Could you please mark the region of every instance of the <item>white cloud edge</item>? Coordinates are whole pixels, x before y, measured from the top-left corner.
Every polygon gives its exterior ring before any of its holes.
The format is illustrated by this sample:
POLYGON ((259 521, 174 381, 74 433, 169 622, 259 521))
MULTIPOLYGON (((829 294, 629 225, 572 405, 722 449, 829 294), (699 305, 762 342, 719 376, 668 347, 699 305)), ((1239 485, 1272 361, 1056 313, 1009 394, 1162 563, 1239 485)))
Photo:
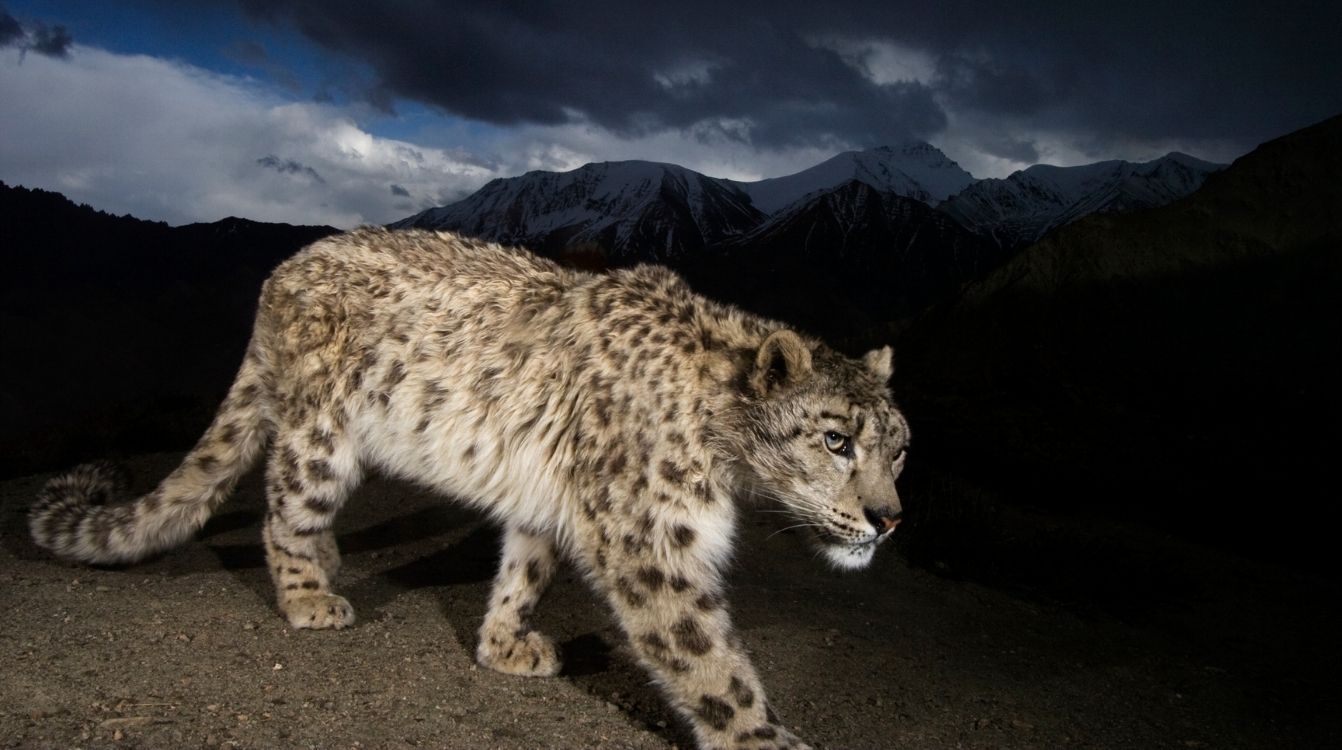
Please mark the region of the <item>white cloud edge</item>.
POLYGON ((359 125, 348 111, 334 105, 287 100, 257 81, 218 74, 181 62, 139 55, 123 55, 77 45, 66 60, 29 55, 20 63, 12 49, 0 51, 0 99, 12 104, 0 108, 0 178, 10 183, 55 190, 100 209, 178 224, 239 216, 259 220, 352 227, 362 223, 384 223, 474 189, 497 174, 463 154, 374 135, 359 125), (284 173, 257 163, 268 156, 304 165, 322 176, 320 182, 303 172, 284 173), (411 192, 411 200, 392 194, 393 183, 411 192))

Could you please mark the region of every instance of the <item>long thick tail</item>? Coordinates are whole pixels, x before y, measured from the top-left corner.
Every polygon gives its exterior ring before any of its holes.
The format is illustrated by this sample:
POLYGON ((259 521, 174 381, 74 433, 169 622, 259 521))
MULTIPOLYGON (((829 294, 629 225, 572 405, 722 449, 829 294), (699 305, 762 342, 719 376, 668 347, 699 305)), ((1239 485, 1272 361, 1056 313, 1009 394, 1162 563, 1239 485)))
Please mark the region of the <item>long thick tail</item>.
POLYGON ((37 544, 67 558, 97 564, 132 562, 183 542, 196 532, 226 498, 254 461, 267 439, 266 401, 268 397, 262 363, 251 348, 225 400, 209 428, 179 466, 151 492, 128 502, 118 502, 127 491, 124 475, 108 462, 86 464, 49 481, 28 513, 30 530, 37 544))

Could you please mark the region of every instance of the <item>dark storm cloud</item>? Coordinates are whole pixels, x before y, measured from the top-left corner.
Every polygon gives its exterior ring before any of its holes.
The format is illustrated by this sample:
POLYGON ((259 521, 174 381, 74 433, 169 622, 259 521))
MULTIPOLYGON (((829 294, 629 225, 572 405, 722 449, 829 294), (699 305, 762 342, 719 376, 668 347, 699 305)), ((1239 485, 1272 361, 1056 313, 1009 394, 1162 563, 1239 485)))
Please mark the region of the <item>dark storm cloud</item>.
POLYGON ((22 39, 23 37, 23 31, 21 26, 15 18, 7 13, 1 6, 0 8, 0 47, 8 46, 22 39))
MULTIPOLYGON (((372 101, 385 108, 397 97, 422 101, 459 115, 498 124, 561 124, 583 119, 628 136, 673 129, 731 134, 768 148, 842 140, 863 145, 935 134, 947 126, 947 109, 1020 130, 1048 129, 1087 134, 1095 144, 1126 139, 1201 138, 1256 142, 1342 111, 1342 66, 1333 64, 1342 3, 1156 2, 1091 3, 870 0, 840 3, 735 1, 731 2, 436 2, 425 0, 238 0, 254 16, 294 27, 321 45, 368 65, 376 79, 372 101), (931 60, 931 75, 879 85, 828 40, 890 42, 931 60)), ((1035 147, 1021 140, 993 146, 1001 154, 1028 155, 1035 147)))
POLYGON ((390 184, 390 194, 401 197, 410 197, 409 191, 404 187, 397 184, 390 184))
POLYGON ((18 46, 21 50, 21 55, 26 55, 29 51, 55 58, 67 58, 74 40, 68 30, 62 25, 49 26, 40 22, 31 23, 31 31, 25 31, 24 26, 4 9, 0 6, 0 47, 9 46, 18 46))
POLYGON ((31 40, 25 49, 50 57, 61 58, 67 58, 74 39, 63 25, 49 26, 38 24, 34 28, 31 40))
POLYGON ((437 3, 396 0, 383 3, 289 0, 280 2, 243 2, 256 16, 289 23, 325 47, 358 57, 376 71, 381 88, 397 96, 431 103, 453 113, 497 124, 562 124, 583 118, 625 136, 666 130, 714 126, 721 121, 751 120, 750 140, 764 146, 786 146, 835 139, 873 143, 930 135, 945 125, 945 115, 921 85, 877 86, 831 51, 817 46, 810 37, 824 28, 772 19, 770 14, 724 2, 694 8, 694 2, 659 8, 641 3, 437 3))
POLYGON ((1019 163, 1034 164, 1040 162, 1040 153, 1035 143, 1031 141, 1012 138, 989 133, 981 135, 977 142, 977 146, 986 154, 1019 163))
POLYGON ((1337 29, 1342 27, 1342 4, 1319 2, 1272 4, 1241 2, 1164 3, 1128 2, 1103 4, 1002 4, 973 15, 963 10, 944 20, 921 18, 914 25, 928 31, 925 38, 938 39, 942 91, 949 106, 1090 134, 1096 148, 1127 138, 1192 138, 1242 140, 1248 145, 1342 112, 1342 67, 1330 64, 1335 54, 1337 29))
POLYGON ((257 159, 256 163, 260 166, 274 170, 282 174, 289 174, 304 175, 318 183, 325 184, 324 178, 311 167, 302 164, 292 159, 282 160, 273 154, 257 159))

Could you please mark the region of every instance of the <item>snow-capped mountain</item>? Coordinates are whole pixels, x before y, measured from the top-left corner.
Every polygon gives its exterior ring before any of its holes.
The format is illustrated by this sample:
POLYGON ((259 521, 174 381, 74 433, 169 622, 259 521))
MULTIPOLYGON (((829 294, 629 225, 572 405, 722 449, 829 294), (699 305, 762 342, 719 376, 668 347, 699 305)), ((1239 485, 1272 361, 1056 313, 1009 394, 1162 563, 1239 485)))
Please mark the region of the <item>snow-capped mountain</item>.
POLYGON ((974 178, 937 149, 925 143, 910 143, 899 146, 846 152, 794 175, 751 182, 715 179, 676 165, 641 161, 592 163, 565 173, 534 171, 518 177, 493 180, 464 200, 403 219, 391 226, 448 229, 496 241, 526 246, 546 256, 563 258, 578 264, 609 265, 648 260, 670 262, 754 229, 771 215, 799 201, 811 198, 854 180, 882 192, 934 204, 972 184, 974 178))
POLYGON ((677 165, 639 161, 593 163, 564 173, 533 171, 518 177, 493 180, 467 198, 449 206, 430 209, 391 226, 448 229, 499 242, 525 246, 550 257, 574 257, 594 253, 601 256, 590 260, 600 265, 643 260, 669 261, 700 250, 722 238, 749 230, 763 219, 746 194, 723 180, 716 180, 677 165))
POLYGON ((864 275, 900 275, 898 284, 876 281, 887 301, 905 312, 937 289, 947 289, 976 276, 1045 233, 1088 214, 1162 205, 1195 191, 1218 166, 1177 153, 1143 164, 1113 161, 1078 167, 1033 166, 1004 179, 976 180, 937 149, 923 142, 844 153, 797 174, 749 183, 712 178, 677 165, 640 161, 594 163, 563 173, 537 171, 491 182, 461 202, 416 214, 392 226, 444 229, 520 246, 578 267, 604 268, 648 261, 664 263, 709 278, 713 264, 808 259, 814 269, 845 278, 839 288, 850 288, 864 275), (917 243, 918 252, 906 253, 908 243, 917 243), (904 265, 887 260, 908 256, 904 265))
POLYGON ((911 142, 895 147, 886 146, 860 151, 847 151, 797 174, 751 182, 732 182, 750 197, 755 207, 766 214, 771 214, 801 199, 839 186, 853 179, 879 190, 934 205, 959 192, 974 182, 974 177, 936 148, 924 142, 911 142))
POLYGON ((1197 190, 1209 175, 1225 167, 1179 153, 1172 153, 1153 161, 1138 163, 1116 160, 1075 167, 1036 165, 1001 179, 980 179, 938 206, 969 229, 992 238, 1006 247, 1020 247, 1034 242, 1053 229, 1090 214, 1122 211, 1166 205, 1197 190))

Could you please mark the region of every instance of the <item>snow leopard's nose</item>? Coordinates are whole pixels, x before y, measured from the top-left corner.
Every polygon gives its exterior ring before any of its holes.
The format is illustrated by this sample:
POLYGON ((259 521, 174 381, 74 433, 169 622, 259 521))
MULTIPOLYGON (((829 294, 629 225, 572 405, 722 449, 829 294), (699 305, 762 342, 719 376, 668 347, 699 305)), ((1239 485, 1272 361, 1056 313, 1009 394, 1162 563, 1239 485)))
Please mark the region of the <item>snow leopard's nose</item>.
POLYGON ((894 530, 901 521, 901 512, 894 508, 876 508, 864 507, 863 511, 866 519, 874 528, 879 536, 883 536, 894 530))

